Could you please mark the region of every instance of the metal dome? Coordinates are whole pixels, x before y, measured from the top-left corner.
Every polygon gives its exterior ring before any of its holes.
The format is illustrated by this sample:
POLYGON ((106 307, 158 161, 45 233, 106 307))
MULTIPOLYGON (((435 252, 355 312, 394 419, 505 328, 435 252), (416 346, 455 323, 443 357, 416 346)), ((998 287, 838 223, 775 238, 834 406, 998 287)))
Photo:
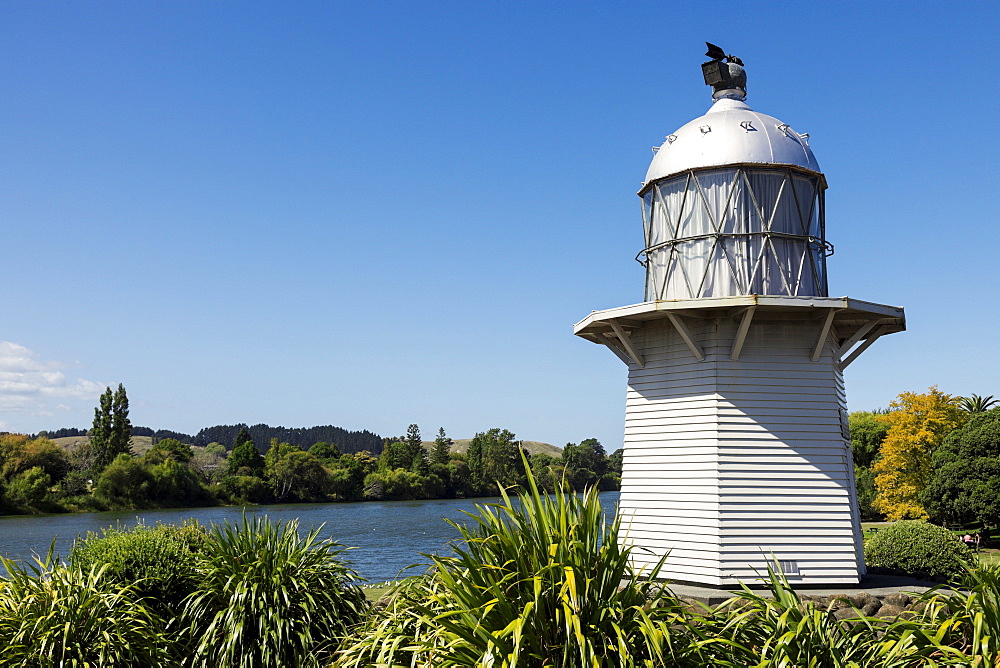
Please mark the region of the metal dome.
POLYGON ((808 144, 808 136, 797 133, 790 126, 775 118, 752 110, 744 101, 727 96, 716 100, 710 110, 704 115, 688 123, 669 136, 656 153, 647 172, 644 184, 693 169, 748 163, 790 165, 820 173, 819 165, 808 144))

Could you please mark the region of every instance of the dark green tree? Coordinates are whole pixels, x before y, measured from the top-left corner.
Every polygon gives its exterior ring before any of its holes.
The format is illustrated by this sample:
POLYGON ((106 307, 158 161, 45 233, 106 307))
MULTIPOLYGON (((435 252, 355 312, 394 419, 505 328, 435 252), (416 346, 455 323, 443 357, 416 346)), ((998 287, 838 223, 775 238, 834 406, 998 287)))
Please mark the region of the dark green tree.
POLYGON ((397 440, 389 442, 388 439, 383 447, 382 453, 379 458, 378 467, 379 471, 392 471, 400 468, 408 470, 413 462, 413 458, 408 446, 405 442, 397 440))
POLYGON ((254 442, 246 426, 244 425, 240 430, 235 438, 233 447, 234 449, 238 446, 242 445, 248 442, 254 442))
POLYGON ((947 436, 933 454, 931 479, 921 495, 921 502, 935 521, 964 525, 979 523, 985 526, 1000 526, 1000 407, 985 412, 972 413, 964 425, 947 436))
POLYGON ((607 464, 608 468, 608 474, 614 475, 620 480, 623 470, 623 464, 624 450, 621 448, 617 448, 608 458, 607 464))
POLYGON ((882 518, 881 514, 874 508, 874 502, 877 494, 874 481, 874 475, 869 468, 859 466, 855 466, 855 483, 860 515, 862 520, 869 521, 877 520, 882 518))
POLYGON ((423 447, 422 440, 419 428, 415 423, 408 426, 406 438, 404 442, 406 446, 406 467, 410 470, 421 475, 426 475, 428 472, 428 466, 427 453, 423 447))
POLYGON ((316 457, 325 465, 329 466, 335 461, 340 459, 341 453, 337 445, 326 442, 317 442, 310 447, 308 452, 316 457))
POLYGON ((853 458, 856 466, 870 468, 879 454, 879 449, 887 434, 889 428, 885 421, 878 419, 878 413, 866 411, 854 411, 848 417, 852 446, 853 458))
POLYGON ((472 485, 478 494, 492 494, 497 492, 497 485, 507 487, 520 484, 524 476, 524 467, 521 458, 521 446, 513 433, 505 429, 493 428, 486 432, 477 433, 470 443, 468 451, 468 464, 472 485))
POLYGON ((597 439, 590 438, 583 441, 578 445, 569 442, 564 449, 562 457, 570 484, 575 490, 581 490, 587 487, 596 485, 607 472, 607 458, 605 450, 597 439))
POLYGON ((131 435, 132 427, 129 417, 129 402, 125 389, 121 383, 113 395, 112 410, 112 427, 111 436, 112 448, 115 453, 131 453, 131 435))
POLYGON ((227 475, 242 475, 247 474, 257 477, 262 477, 264 471, 265 463, 256 446, 252 440, 244 439, 235 445, 227 460, 227 475), (248 471, 240 472, 244 468, 248 471))
POLYGON ((127 396, 123 385, 119 384, 117 391, 113 392, 109 386, 101 396, 99 405, 95 410, 95 415, 91 433, 91 444, 93 455, 92 466, 94 473, 101 473, 119 454, 131 454, 131 424, 128 417, 129 407, 127 396))
POLYGON ((447 465, 450 459, 450 454, 453 441, 445 434, 445 430, 441 427, 435 440, 430 457, 431 461, 438 464, 447 465))
POLYGON ((290 446, 290 450, 279 451, 273 466, 271 476, 275 497, 280 501, 320 501, 325 499, 329 483, 329 474, 317 457, 294 446, 290 446))
POLYGON ((162 451, 168 456, 179 463, 186 463, 190 461, 194 455, 192 448, 188 445, 176 439, 166 438, 154 445, 151 451, 157 450, 162 451))

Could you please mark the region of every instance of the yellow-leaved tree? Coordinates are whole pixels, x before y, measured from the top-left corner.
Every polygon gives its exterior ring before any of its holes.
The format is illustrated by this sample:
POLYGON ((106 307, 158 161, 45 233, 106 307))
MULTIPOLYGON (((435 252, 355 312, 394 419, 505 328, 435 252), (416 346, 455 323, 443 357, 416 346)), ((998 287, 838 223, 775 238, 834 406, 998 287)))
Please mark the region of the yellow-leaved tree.
POLYGON ((877 417, 888 425, 889 430, 880 448, 880 456, 873 466, 877 495, 873 505, 891 521, 906 519, 927 519, 928 515, 919 500, 920 493, 929 482, 931 471, 931 455, 947 434, 962 425, 966 415, 959 407, 960 397, 953 397, 932 386, 926 394, 906 392, 900 394, 890 405, 890 412, 877 417))

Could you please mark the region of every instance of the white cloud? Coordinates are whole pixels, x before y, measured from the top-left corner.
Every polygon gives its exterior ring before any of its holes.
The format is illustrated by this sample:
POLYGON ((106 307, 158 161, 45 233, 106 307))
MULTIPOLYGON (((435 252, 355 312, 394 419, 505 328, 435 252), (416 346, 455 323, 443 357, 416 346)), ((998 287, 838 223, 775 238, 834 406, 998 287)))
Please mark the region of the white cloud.
POLYGON ((34 351, 13 342, 0 341, 0 412, 12 412, 40 416, 52 415, 52 410, 69 408, 60 401, 53 407, 48 406, 50 401, 63 399, 94 400, 105 390, 103 385, 82 378, 68 379, 61 369, 67 366, 59 362, 40 359, 34 351))

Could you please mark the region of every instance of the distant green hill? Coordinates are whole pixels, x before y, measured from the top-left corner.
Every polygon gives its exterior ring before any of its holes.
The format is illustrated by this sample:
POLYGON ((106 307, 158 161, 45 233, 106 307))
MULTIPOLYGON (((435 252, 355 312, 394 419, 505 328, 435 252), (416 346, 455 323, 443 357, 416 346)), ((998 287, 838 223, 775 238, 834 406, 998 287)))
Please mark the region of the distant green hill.
MULTIPOLYGON (((90 442, 90 436, 72 436, 50 439, 56 444, 69 452, 74 450, 81 445, 90 442)), ((132 446, 133 452, 137 455, 144 455, 151 447, 152 437, 148 436, 132 436, 130 441, 132 446)))
MULTIPOLYGON (((562 449, 556 446, 547 443, 531 441, 521 441, 524 448, 532 455, 541 453, 559 458, 562 454, 562 449)), ((89 442, 89 436, 73 436, 53 439, 55 443, 68 451, 72 451, 81 444, 89 442)), ((141 455, 150 449, 152 438, 148 436, 131 436, 132 449, 137 455, 141 455)), ((452 448, 453 452, 463 453, 467 451, 471 439, 456 439, 452 448)), ((424 448, 429 450, 433 445, 433 441, 423 441, 424 448)))
MULTIPOLYGON (((557 458, 562 456, 563 449, 547 443, 531 441, 521 441, 522 446, 528 451, 530 455, 539 454, 546 454, 557 458)), ((453 439, 454 444, 451 449, 452 452, 463 453, 467 451, 471 439, 453 439)), ((423 441, 424 448, 429 450, 433 446, 433 441, 423 441)))

